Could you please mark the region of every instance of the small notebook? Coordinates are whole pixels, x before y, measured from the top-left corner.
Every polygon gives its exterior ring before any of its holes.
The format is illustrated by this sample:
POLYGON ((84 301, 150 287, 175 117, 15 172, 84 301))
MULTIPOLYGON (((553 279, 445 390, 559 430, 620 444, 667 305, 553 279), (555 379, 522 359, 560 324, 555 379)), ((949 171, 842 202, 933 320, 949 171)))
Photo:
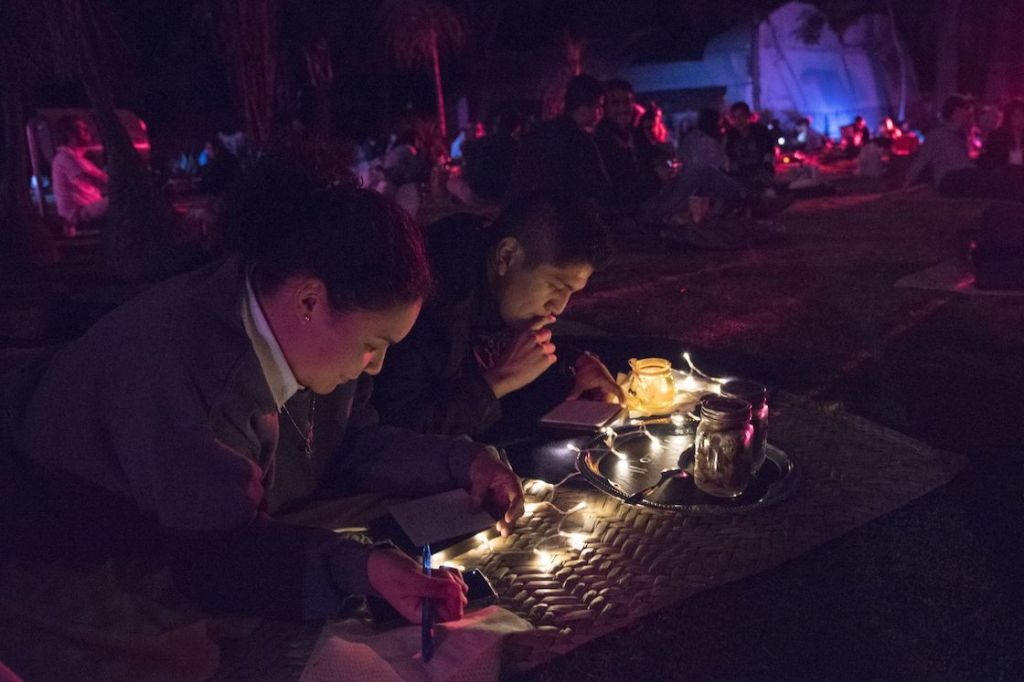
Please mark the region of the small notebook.
POLYGON ((540 423, 548 426, 582 428, 599 428, 606 425, 618 416, 623 409, 621 405, 605 402, 582 400, 567 400, 556 407, 540 418, 540 423))
POLYGON ((414 545, 421 546, 475 533, 493 527, 496 522, 486 511, 470 512, 470 494, 461 488, 395 505, 388 508, 391 514, 414 545))

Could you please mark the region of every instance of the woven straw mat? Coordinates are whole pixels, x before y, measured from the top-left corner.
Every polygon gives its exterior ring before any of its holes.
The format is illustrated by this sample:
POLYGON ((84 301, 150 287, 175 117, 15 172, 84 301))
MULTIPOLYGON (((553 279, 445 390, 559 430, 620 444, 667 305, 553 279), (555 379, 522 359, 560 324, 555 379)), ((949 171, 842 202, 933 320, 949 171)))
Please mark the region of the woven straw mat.
MULTIPOLYGON (((768 570, 905 504, 952 479, 967 464, 964 457, 932 448, 862 419, 784 393, 774 400, 769 440, 796 459, 804 471, 800 488, 791 499, 771 507, 737 515, 696 516, 629 506, 594 490, 564 486, 538 494, 528 494, 528 500, 549 500, 565 511, 584 501, 587 507, 566 517, 546 505, 539 505, 513 537, 497 540, 452 560, 468 568, 479 567, 493 581, 501 605, 528 619, 537 629, 513 637, 508 644, 506 663, 514 669, 526 670, 697 592, 768 570), (550 552, 545 571, 535 549, 539 544, 550 552), (564 536, 572 532, 577 548, 564 536)), ((526 482, 528 492, 539 488, 526 482)))
MULTIPOLYGON (((769 440, 797 461, 804 473, 794 497, 770 507, 736 515, 699 516, 628 506, 593 489, 578 479, 555 490, 525 481, 528 502, 549 501, 565 512, 584 501, 587 507, 566 516, 541 503, 509 538, 493 540, 446 562, 468 568, 478 567, 492 580, 501 604, 534 624, 535 630, 510 637, 505 648, 503 675, 527 670, 695 593, 765 571, 895 509, 951 480, 966 464, 965 457, 935 449, 871 422, 783 392, 773 400, 769 440), (537 546, 548 551, 549 563, 544 566, 537 546)), ((295 679, 314 644, 316 631, 276 631, 268 621, 245 645, 244 652, 228 650, 218 680, 246 679, 257 668, 261 679, 295 679), (255 649, 265 658, 258 663, 249 657, 255 649)))

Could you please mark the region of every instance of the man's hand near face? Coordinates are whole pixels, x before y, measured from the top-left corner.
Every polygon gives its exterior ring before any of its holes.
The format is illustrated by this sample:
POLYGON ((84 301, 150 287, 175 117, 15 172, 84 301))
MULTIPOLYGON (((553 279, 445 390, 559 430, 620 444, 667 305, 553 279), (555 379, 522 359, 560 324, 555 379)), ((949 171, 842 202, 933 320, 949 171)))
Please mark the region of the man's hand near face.
POLYGON ((551 315, 536 318, 518 334, 493 367, 483 372, 483 376, 499 399, 531 383, 556 362, 555 347, 551 340, 551 331, 544 328, 555 321, 555 317, 551 315))
POLYGON ((622 404, 625 398, 623 391, 611 375, 609 371, 595 355, 585 352, 578 359, 575 365, 576 376, 574 386, 567 399, 572 400, 583 398, 607 402, 622 404))

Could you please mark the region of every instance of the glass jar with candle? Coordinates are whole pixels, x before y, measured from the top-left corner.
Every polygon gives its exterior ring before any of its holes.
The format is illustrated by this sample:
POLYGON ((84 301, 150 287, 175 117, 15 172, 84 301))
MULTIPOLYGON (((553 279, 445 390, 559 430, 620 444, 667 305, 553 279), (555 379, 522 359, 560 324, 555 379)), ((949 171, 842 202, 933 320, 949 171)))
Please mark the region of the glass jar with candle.
POLYGON ((722 395, 741 399, 751 403, 751 423, 754 429, 752 451, 752 466, 755 474, 763 464, 766 456, 767 431, 769 411, 766 387, 758 382, 740 379, 726 382, 722 387, 722 395))
POLYGON ((631 374, 627 389, 627 403, 629 407, 652 413, 662 413, 669 412, 675 404, 676 390, 670 361, 662 358, 652 358, 638 359, 634 358, 629 360, 631 374))
POLYGON ((752 442, 754 431, 751 421, 751 407, 749 403, 737 398, 714 396, 703 399, 700 410, 701 419, 696 431, 693 474, 696 487, 702 491, 713 496, 731 498, 742 494, 753 476, 752 457, 752 442))

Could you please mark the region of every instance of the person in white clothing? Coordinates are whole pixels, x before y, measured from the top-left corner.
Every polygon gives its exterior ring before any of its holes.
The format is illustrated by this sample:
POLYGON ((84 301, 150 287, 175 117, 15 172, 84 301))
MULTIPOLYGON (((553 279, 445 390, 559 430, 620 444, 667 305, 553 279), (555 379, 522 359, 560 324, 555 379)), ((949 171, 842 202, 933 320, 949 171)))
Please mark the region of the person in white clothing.
POLYGON ((108 209, 108 200, 106 194, 108 183, 108 175, 86 157, 86 151, 93 143, 92 134, 86 120, 74 115, 64 117, 58 121, 57 127, 62 143, 58 148, 52 163, 52 181, 58 213, 66 222, 70 235, 80 228, 96 228, 100 226, 108 209))

